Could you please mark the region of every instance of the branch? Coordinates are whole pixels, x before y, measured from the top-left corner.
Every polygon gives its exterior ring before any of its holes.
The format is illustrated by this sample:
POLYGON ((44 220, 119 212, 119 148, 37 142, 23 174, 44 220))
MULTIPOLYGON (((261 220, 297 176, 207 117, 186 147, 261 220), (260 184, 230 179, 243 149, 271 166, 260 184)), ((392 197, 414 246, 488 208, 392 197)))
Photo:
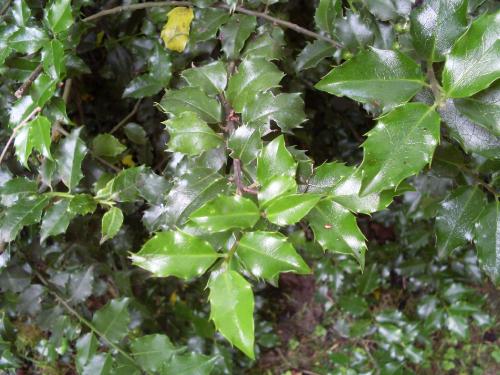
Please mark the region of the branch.
POLYGON ((117 125, 115 125, 109 133, 112 134, 116 132, 118 130, 130 120, 137 112, 142 101, 142 99, 138 99, 131 112, 124 117, 117 125))
MULTIPOLYGON (((289 29, 307 36, 327 42, 336 47, 341 48, 342 44, 326 36, 316 33, 291 22, 276 18, 262 12, 250 10, 240 6, 235 7, 236 12, 257 17, 289 29)), ((106 16, 111 15, 125 11, 130 11, 155 7, 174 6, 194 6, 194 4, 189 1, 162 1, 158 2, 147 2, 136 4, 124 5, 101 11, 88 17, 82 19, 83 22, 89 22, 106 16)), ((230 10, 232 6, 222 3, 212 5, 215 8, 230 10)))
POLYGON ((40 112, 42 108, 40 107, 36 107, 21 123, 14 128, 12 133, 5 146, 0 156, 0 164, 1 164, 5 156, 8 149, 12 143, 18 131, 24 126, 35 116, 40 112))
POLYGON ((14 94, 15 97, 19 99, 20 98, 24 95, 26 91, 30 88, 32 84, 41 73, 43 69, 43 65, 40 63, 31 74, 30 74, 26 80, 19 88, 14 94))

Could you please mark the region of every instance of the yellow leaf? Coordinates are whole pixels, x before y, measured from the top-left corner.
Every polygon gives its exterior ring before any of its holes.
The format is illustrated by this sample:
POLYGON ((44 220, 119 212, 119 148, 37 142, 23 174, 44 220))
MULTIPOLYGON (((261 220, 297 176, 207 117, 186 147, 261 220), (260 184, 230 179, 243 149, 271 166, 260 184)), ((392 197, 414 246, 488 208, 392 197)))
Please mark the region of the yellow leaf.
POLYGON ((179 52, 183 52, 187 44, 189 37, 190 26, 194 16, 192 8, 182 7, 176 7, 167 14, 168 20, 161 32, 161 37, 165 43, 166 47, 171 50, 179 52))
POLYGON ((130 154, 128 154, 123 157, 121 161, 123 165, 127 166, 128 167, 134 167, 136 165, 134 161, 133 160, 133 156, 130 154))

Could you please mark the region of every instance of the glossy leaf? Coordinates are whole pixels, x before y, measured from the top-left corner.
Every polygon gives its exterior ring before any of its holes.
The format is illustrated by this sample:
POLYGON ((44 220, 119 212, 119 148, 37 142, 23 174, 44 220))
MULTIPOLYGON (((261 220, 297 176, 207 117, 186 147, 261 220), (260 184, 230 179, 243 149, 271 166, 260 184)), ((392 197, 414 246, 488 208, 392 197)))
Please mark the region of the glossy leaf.
POLYGON ((114 343, 117 343, 123 339, 127 334, 130 321, 130 315, 128 311, 128 306, 130 302, 129 298, 112 299, 103 307, 94 314, 92 321, 93 324, 99 332, 103 334, 109 340, 114 343))
POLYGON ((221 106, 217 100, 208 96, 203 90, 198 87, 185 87, 178 90, 167 91, 163 98, 161 100, 160 105, 164 111, 174 116, 179 116, 184 112, 193 112, 199 115, 201 119, 210 124, 220 122, 222 117, 221 106))
POLYGON ((210 357, 199 354, 192 353, 188 354, 175 354, 170 361, 165 365, 164 370, 160 373, 163 375, 208 375, 212 373, 216 363, 217 357, 210 357))
POLYGON ((240 274, 235 271, 229 270, 212 273, 209 283, 210 292, 209 297, 211 308, 211 312, 210 317, 214 322, 217 329, 231 344, 235 346, 252 359, 254 358, 254 321, 253 317, 254 305, 254 298, 251 286, 240 274))
POLYGON ((453 191, 448 198, 442 202, 438 211, 436 219, 436 234, 438 255, 442 258, 451 254, 452 251, 468 242, 472 241, 474 225, 485 206, 485 198, 483 193, 476 187, 470 187, 462 186, 453 191))
POLYGON ((460 98, 470 96, 486 88, 494 81, 500 77, 500 12, 488 15, 483 15, 473 22, 467 31, 455 44, 446 60, 443 75, 443 86, 448 97, 455 98, 460 98))
POLYGON ((196 113, 190 112, 184 112, 178 116, 169 120, 164 123, 170 135, 168 146, 169 150, 174 151, 193 156, 198 155, 206 151, 217 147, 221 145, 223 141, 221 137, 214 132, 196 113))
POLYGON ((327 199, 320 202, 311 212, 308 216, 309 223, 314 233, 316 241, 326 250, 350 255, 354 256, 360 265, 361 269, 364 269, 365 261, 365 253, 367 249, 364 236, 358 227, 356 221, 356 217, 344 207, 330 199, 327 199))
POLYGON ((66 71, 66 58, 64 54, 64 46, 61 42, 55 39, 45 44, 42 51, 42 62, 45 72, 53 79, 57 80, 62 79, 66 71))
POLYGON ((220 28, 219 37, 222 43, 222 51, 226 54, 227 59, 232 60, 238 58, 240 51, 243 49, 245 42, 255 29, 256 25, 256 17, 242 14, 234 14, 226 24, 220 28))
POLYGON ((113 157, 117 156, 125 151, 126 147, 122 144, 114 136, 110 134, 105 133, 101 134, 94 138, 93 143, 93 153, 98 156, 109 157, 113 157))
POLYGON ((42 155, 51 159, 50 144, 51 146, 51 125, 48 119, 43 116, 38 116, 23 127, 18 133, 14 143, 16 150, 16 154, 20 162, 26 167, 28 159, 32 152, 33 148, 39 152, 42 155))
POLYGON ((106 375, 110 374, 112 370, 112 366, 113 362, 110 354, 95 354, 90 360, 82 369, 82 375, 106 375))
POLYGON ((419 53, 427 59, 431 61, 443 61, 445 56, 449 51, 457 39, 464 31, 467 25, 467 0, 432 0, 424 2, 411 13, 411 32, 413 44, 419 53))
POLYGON ((14 0, 11 7, 12 15, 16 24, 19 26, 25 26, 27 23, 31 15, 31 11, 25 0, 14 0))
POLYGON ((57 159, 59 160, 58 167, 58 172, 63 182, 68 188, 71 191, 76 187, 83 176, 81 169, 82 162, 87 152, 87 149, 84 143, 80 138, 80 135, 82 128, 79 128, 72 131, 60 144, 57 159))
POLYGON ((265 147, 261 152, 257 159, 257 179, 262 185, 271 178, 277 176, 285 175, 288 176, 295 177, 297 165, 291 154, 286 148, 283 136, 279 136, 265 146, 265 147))
POLYGON ((258 195, 259 205, 262 207, 266 207, 268 203, 272 201, 276 198, 280 197, 284 195, 289 195, 297 192, 297 184, 294 177, 285 175, 281 176, 278 176, 268 179, 266 183, 260 188, 258 195))
POLYGON ((169 338, 165 335, 159 334, 154 334, 150 335, 147 335, 134 339, 130 345, 134 359, 141 367, 145 371, 156 372, 162 369, 163 365, 170 360, 175 351, 175 349, 169 338))
POLYGON ((335 0, 320 0, 316 10, 314 18, 316 24, 319 29, 327 33, 332 35, 334 30, 335 20, 338 16, 342 14, 342 6, 341 1, 335 0))
POLYGON ((229 229, 238 228, 244 229, 253 227, 260 218, 260 214, 258 208, 250 199, 236 195, 234 196, 221 196, 207 203, 191 214, 189 218, 200 227, 207 229, 211 233, 225 231, 229 229))
POLYGON ((265 209, 266 219, 275 224, 282 226, 287 225, 291 225, 299 221, 317 204, 321 197, 315 194, 290 194, 286 195, 283 195, 276 198, 269 202, 265 209))
POLYGON ((192 8, 184 7, 175 7, 167 14, 168 20, 161 32, 161 37, 168 49, 178 52, 183 52, 188 42, 191 23, 194 17, 194 13, 192 8))
POLYGON ((227 91, 227 97, 236 111, 241 112, 254 98, 257 93, 264 91, 277 86, 283 77, 283 73, 279 71, 277 67, 272 63, 263 58, 249 58, 242 61, 238 68, 238 72, 230 78, 227 91))
POLYGON ((231 155, 232 158, 241 160, 244 164, 248 164, 256 158, 263 146, 260 131, 256 129, 244 125, 237 128, 231 135, 228 141, 228 147, 232 150, 231 155))
POLYGON ((147 73, 139 76, 130 81, 123 93, 123 97, 140 98, 154 95, 161 91, 164 87, 164 84, 160 81, 152 74, 147 73))
POLYGON ((230 16, 228 12, 224 10, 209 8, 199 9, 196 16, 191 28, 191 39, 196 42, 200 42, 208 40, 214 38, 221 25, 227 22, 230 16))
POLYGON ((46 10, 45 18, 47 22, 53 33, 59 33, 68 30, 73 23, 73 18, 71 4, 71 0, 53 0, 53 2, 49 4, 46 10))
POLYGON ((96 338, 92 332, 90 332, 80 337, 80 338, 76 343, 76 363, 77 369, 81 372, 84 367, 94 356, 97 350, 98 346, 98 342, 96 338))
POLYGON ((202 275, 215 261, 219 256, 214 250, 210 244, 196 237, 180 231, 170 231, 166 232, 159 232, 152 238, 146 242, 138 253, 132 255, 131 258, 134 264, 151 272, 158 277, 174 276, 185 279, 190 279, 202 275))
POLYGON ((419 67, 416 62, 400 52, 373 48, 360 53, 340 66, 335 68, 314 86, 318 89, 339 96, 346 96, 363 103, 369 103, 381 108, 385 112, 400 104, 405 103, 415 95, 424 84, 423 77, 419 67))
POLYGON ((500 284, 500 204, 497 199, 496 201, 488 204, 484 209, 474 226, 474 242, 476 246, 478 254, 478 258, 482 268, 492 281, 494 283, 498 285, 500 284))
POLYGON ((45 195, 34 196, 24 197, 20 199, 11 207, 6 210, 3 217, 0 222, 0 241, 7 242, 13 241, 17 236, 20 230, 25 226, 34 224, 39 222, 41 218, 42 212, 49 202, 49 198, 45 195))
POLYGON ((332 57, 337 49, 329 43, 321 40, 317 40, 307 44, 297 57, 295 63, 295 68, 297 72, 298 72, 316 67, 322 60, 328 57, 332 57))
POLYGON ((46 212, 43 218, 41 226, 40 235, 40 242, 42 243, 50 236, 54 236, 63 233, 65 233, 73 216, 68 210, 69 204, 69 200, 65 199, 62 199, 51 206, 46 212))
POLYGON ((138 187, 140 175, 145 169, 142 167, 135 167, 126 169, 120 172, 113 178, 107 182, 105 186, 97 191, 96 196, 97 199, 106 200, 114 200, 120 202, 131 202, 138 198, 139 192, 138 187))
POLYGON ((500 136, 500 83, 497 83, 488 89, 477 94, 472 97, 454 100, 455 107, 471 121, 482 126, 496 136, 500 136))
POLYGON ((101 231, 102 235, 100 243, 102 243, 109 239, 113 238, 119 231, 122 226, 124 218, 122 211, 116 207, 112 207, 103 215, 102 220, 101 231))
POLYGON ((278 60, 282 58, 285 43, 284 38, 284 33, 282 29, 273 27, 271 31, 263 27, 258 29, 261 33, 261 34, 248 41, 242 55, 244 58, 251 57, 261 57, 267 60, 278 60))
POLYGON ((238 257, 243 263, 248 271, 252 273, 255 277, 264 279, 274 285, 277 285, 280 273, 291 272, 302 274, 309 274, 311 271, 300 255, 296 251, 284 235, 276 232, 262 232, 253 232, 245 233, 239 242, 236 249, 236 253, 238 257))
POLYGON ((26 54, 31 54, 37 52, 48 40, 47 35, 44 30, 37 27, 23 27, 18 29, 9 39, 9 46, 18 52, 26 54))
POLYGON ((434 109, 420 103, 411 103, 397 108, 392 112, 380 118, 376 126, 368 134, 367 140, 363 143, 364 153, 363 162, 360 167, 363 173, 362 177, 361 196, 379 192, 388 189, 393 189, 404 179, 417 173, 427 164, 431 161, 434 150, 440 139, 440 119, 434 109))
POLYGON ((227 73, 225 65, 222 61, 215 61, 215 62, 202 66, 184 70, 181 75, 189 85, 195 87, 200 87, 207 95, 217 95, 225 90, 227 83, 227 73))
POLYGON ((296 93, 283 93, 275 96, 270 92, 258 93, 243 109, 243 122, 250 126, 260 129, 262 134, 267 134, 270 130, 270 123, 272 119, 280 128, 284 133, 291 133, 293 129, 298 128, 306 120, 306 116, 304 112, 304 103, 300 95, 296 93))

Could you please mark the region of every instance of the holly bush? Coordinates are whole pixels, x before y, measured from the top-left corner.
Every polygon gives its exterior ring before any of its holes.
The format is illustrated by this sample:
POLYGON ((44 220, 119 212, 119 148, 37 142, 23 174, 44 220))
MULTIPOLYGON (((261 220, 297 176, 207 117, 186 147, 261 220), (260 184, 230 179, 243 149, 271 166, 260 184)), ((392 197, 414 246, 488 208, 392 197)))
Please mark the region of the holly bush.
POLYGON ((493 373, 500 371, 500 352, 498 348, 500 264, 500 10, 495 0, 223 0, 164 1, 156 2, 81 0, 4 0, 0 10, 0 110, 2 149, 0 157, 0 368, 7 374, 272 374, 320 374, 493 373))

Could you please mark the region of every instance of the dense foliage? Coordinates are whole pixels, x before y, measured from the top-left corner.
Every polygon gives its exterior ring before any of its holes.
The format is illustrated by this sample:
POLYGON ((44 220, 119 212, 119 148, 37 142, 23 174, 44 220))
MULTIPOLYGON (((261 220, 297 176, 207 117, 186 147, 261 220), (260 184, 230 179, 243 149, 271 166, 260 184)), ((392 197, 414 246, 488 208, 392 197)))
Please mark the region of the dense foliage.
POLYGON ((88 0, 5 0, 0 9, 0 111, 2 150, 0 157, 0 370, 8 374, 178 374, 261 373, 318 374, 494 373, 500 371, 499 327, 500 287, 500 7, 495 0, 255 0, 132 2, 88 0))

